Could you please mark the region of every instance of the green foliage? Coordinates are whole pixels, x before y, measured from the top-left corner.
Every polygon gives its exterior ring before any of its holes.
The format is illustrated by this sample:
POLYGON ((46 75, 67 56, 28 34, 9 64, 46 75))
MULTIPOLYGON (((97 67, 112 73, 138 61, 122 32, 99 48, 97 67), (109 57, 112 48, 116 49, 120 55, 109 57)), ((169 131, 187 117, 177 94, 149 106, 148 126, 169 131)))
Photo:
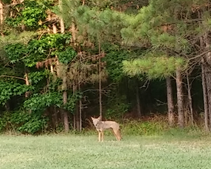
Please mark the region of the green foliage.
POLYGON ((65 63, 69 63, 76 55, 76 52, 70 47, 69 46, 71 35, 69 34, 47 34, 40 37, 42 38, 37 39, 33 39, 26 44, 17 43, 11 44, 7 44, 5 47, 5 51, 7 55, 7 56, 11 63, 22 62, 28 67, 32 67, 36 65, 37 62, 45 60, 48 57, 55 57, 55 55, 58 55, 60 60, 65 63))
POLYGON ((151 36, 151 42, 154 48, 162 48, 160 47, 164 48, 175 49, 175 51, 186 51, 186 49, 189 49, 189 44, 187 43, 189 43, 187 39, 182 38, 182 36, 179 36, 171 35, 167 33, 162 33, 156 36, 151 36))
POLYGON ((27 108, 25 109, 30 110, 36 112, 42 112, 48 107, 52 106, 56 106, 60 108, 63 108, 71 112, 74 110, 76 101, 80 98, 81 95, 78 93, 77 93, 74 95, 69 95, 68 98, 68 103, 65 105, 63 105, 63 102, 62 93, 58 92, 52 92, 48 93, 40 94, 35 94, 27 100, 24 103, 24 108, 27 108))
POLYGON ((90 6, 98 8, 102 10, 104 9, 108 9, 109 8, 113 6, 111 5, 114 5, 119 1, 115 0, 103 0, 105 1, 97 0, 87 0, 86 3, 89 7, 90 6))
POLYGON ((107 104, 108 104, 105 115, 107 119, 108 118, 110 119, 115 118, 122 118, 125 113, 128 112, 129 107, 130 105, 128 104, 125 96, 117 96, 117 94, 114 94, 114 96, 110 96, 107 104))
POLYGON ((71 112, 71 113, 75 112, 74 109, 75 111, 76 102, 80 99, 82 98, 82 93, 78 92, 76 92, 72 95, 69 95, 68 98, 68 102, 64 105, 62 105, 64 109, 65 109, 71 112))
POLYGON ((205 137, 207 134, 209 134, 204 131, 202 126, 187 126, 186 128, 182 129, 178 127, 172 128, 170 128, 164 132, 164 135, 167 136, 172 136, 178 138, 195 138, 197 139, 204 135, 205 137))
POLYGON ((1 113, 0 116, 0 132, 5 130, 12 129, 13 129, 13 128, 10 122, 10 113, 8 112, 3 112, 5 113, 1 113))
POLYGON ((10 44, 5 46, 5 51, 11 63, 15 63, 21 60, 22 58, 23 60, 23 58, 27 52, 27 49, 25 45, 24 47, 24 45, 20 43, 15 43, 17 44, 10 44))
MULTIPOLYGON (((69 45, 70 40, 71 36, 70 34, 48 34, 43 36, 39 39, 37 39, 31 40, 28 44, 28 57, 25 58, 24 61, 27 66, 31 67, 33 66, 39 61, 45 60, 47 57, 52 56, 50 57, 55 57, 55 55, 59 55, 61 51, 63 53, 67 45, 69 45)), ((68 60, 69 58, 65 59, 68 60)))
POLYGON ((3 116, 0 117, 0 131, 6 131, 4 130, 11 131, 15 131, 27 134, 34 134, 38 132, 43 132, 47 125, 47 119, 38 114, 31 114, 27 112, 21 111, 18 111, 14 112, 5 112, 4 111, 3 116))
POLYGON ((166 130, 167 124, 161 122, 147 121, 135 121, 132 120, 125 122, 124 125, 121 130, 123 131, 121 132, 127 135, 159 135, 163 133, 166 130))
POLYGON ((50 1, 45 1, 41 2, 33 0, 25 0, 23 3, 19 4, 16 5, 12 7, 13 15, 13 17, 7 17, 5 21, 8 25, 13 27, 20 28, 21 26, 25 26, 25 30, 35 30, 41 27, 42 27, 42 22, 46 20, 47 15, 45 11, 47 10, 47 7, 50 7, 50 1))
POLYGON ((28 74, 29 77, 29 81, 31 85, 36 84, 42 80, 50 76, 50 72, 47 70, 43 70, 45 71, 41 71, 37 72, 39 71, 35 72, 32 72, 28 74))
POLYGON ((125 50, 114 47, 115 48, 109 48, 105 50, 106 53, 106 57, 103 59, 106 63, 106 68, 108 72, 109 78, 113 80, 115 82, 119 82, 125 75, 123 71, 123 65, 122 61, 124 60, 128 60, 129 56, 130 58, 132 54, 133 56, 132 52, 129 52, 125 50))
POLYGON ((12 1, 13 0, 0 0, 5 4, 10 4, 12 1))
POLYGON ((67 64, 71 62, 75 57, 77 53, 75 51, 72 47, 67 47, 64 51, 58 52, 58 58, 61 63, 67 64))
POLYGON ((14 96, 19 96, 23 94, 28 91, 32 90, 33 88, 32 86, 22 85, 18 83, 8 82, 0 81, 0 104, 4 104, 3 105, 10 99, 14 96))
POLYGON ((89 39, 94 41, 94 42, 98 41, 105 42, 120 43, 121 40, 120 31, 125 25, 124 18, 128 16, 123 13, 121 13, 108 9, 102 10, 102 11, 96 8, 90 8, 86 6, 81 6, 77 8, 77 13, 74 15, 77 19, 77 23, 79 31, 82 35, 85 30, 88 34, 89 39))
POLYGON ((5 47, 6 45, 11 44, 11 45, 14 44, 12 45, 19 44, 28 44, 29 41, 35 37, 36 37, 37 32, 36 34, 36 32, 26 31, 19 33, 21 32, 17 32, 16 31, 12 32, 8 34, 6 35, 8 36, 1 36, 0 38, 0 42, 1 44, 0 49, 5 47))
MULTIPOLYGON (((39 115, 30 115, 28 118, 27 116, 24 122, 23 120, 23 124, 19 127, 18 126, 17 130, 22 133, 35 134, 39 132, 43 132, 47 127, 47 119, 46 119, 39 115)), ((19 123, 17 120, 16 123, 19 123)))
POLYGON ((159 56, 159 54, 155 55, 154 53, 155 57, 147 56, 149 57, 144 57, 141 59, 137 59, 130 61, 123 61, 123 69, 125 73, 131 76, 137 76, 135 75, 145 74, 147 75, 149 79, 157 78, 161 78, 173 75, 175 72, 177 68, 183 69, 184 70, 187 66, 186 60, 180 57, 168 57, 164 55, 165 56, 159 56))
POLYGON ((62 102, 62 94, 60 93, 54 92, 50 92, 52 93, 39 94, 35 94, 27 100, 24 103, 24 108, 37 112, 43 112, 46 108, 51 106, 54 105, 58 107, 61 107, 63 103, 62 102))
POLYGON ((75 12, 80 5, 80 0, 60 0, 60 3, 58 5, 53 7, 53 12, 54 12, 64 20, 66 26, 70 26, 74 19, 74 16, 75 12))

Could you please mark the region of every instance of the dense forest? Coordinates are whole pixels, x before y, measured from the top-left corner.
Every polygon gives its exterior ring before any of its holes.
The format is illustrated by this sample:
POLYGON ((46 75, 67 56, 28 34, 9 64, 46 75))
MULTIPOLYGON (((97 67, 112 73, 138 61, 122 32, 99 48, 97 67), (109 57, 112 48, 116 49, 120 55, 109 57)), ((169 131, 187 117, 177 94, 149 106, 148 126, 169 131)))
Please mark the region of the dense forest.
POLYGON ((140 120, 156 116, 165 116, 169 126, 183 128, 197 125, 207 131, 211 131, 211 15, 211 2, 206 0, 69 0, 0 0, 0 131, 14 130, 19 132, 32 134, 50 131, 61 130, 67 132, 71 130, 80 131, 84 128, 90 127, 90 116, 96 117, 100 115, 105 119, 130 119, 140 120))

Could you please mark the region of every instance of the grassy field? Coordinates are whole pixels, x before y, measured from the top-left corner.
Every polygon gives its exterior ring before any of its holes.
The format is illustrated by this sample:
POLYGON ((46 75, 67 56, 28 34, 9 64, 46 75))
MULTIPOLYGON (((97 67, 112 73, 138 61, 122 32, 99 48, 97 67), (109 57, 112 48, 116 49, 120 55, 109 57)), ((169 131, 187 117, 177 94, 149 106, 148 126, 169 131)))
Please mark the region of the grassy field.
POLYGON ((81 169, 150 169, 200 169, 209 169, 211 165, 211 137, 209 136, 186 137, 164 136, 124 136, 124 139, 120 142, 115 141, 112 136, 106 136, 104 142, 99 143, 97 140, 97 135, 85 136, 73 135, 55 135, 33 136, 22 136, 0 135, 0 169, 81 169))

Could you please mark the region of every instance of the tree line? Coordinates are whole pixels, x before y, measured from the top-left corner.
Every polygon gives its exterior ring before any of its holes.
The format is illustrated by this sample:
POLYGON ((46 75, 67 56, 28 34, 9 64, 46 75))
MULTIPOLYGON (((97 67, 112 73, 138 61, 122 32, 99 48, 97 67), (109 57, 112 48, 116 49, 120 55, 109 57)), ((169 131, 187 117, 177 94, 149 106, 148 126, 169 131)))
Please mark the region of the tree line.
POLYGON ((0 0, 0 61, 0 131, 14 129, 24 133, 34 133, 49 130, 64 129, 67 133, 71 128, 80 131, 86 126, 86 119, 93 115, 101 115, 107 118, 121 118, 134 115, 137 119, 151 113, 155 114, 159 112, 168 116, 169 126, 177 125, 182 128, 189 125, 197 125, 197 119, 202 117, 206 132, 211 130, 211 111, 210 44, 211 15, 210 11, 211 3, 207 0, 145 0, 141 1, 133 0, 107 0, 103 1, 95 0, 0 0))

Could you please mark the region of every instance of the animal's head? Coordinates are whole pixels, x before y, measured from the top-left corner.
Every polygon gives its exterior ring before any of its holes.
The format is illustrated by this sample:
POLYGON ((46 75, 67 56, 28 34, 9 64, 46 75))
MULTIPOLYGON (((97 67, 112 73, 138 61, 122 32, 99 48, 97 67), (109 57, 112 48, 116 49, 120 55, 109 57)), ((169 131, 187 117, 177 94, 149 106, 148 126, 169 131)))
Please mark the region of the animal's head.
POLYGON ((91 117, 91 118, 93 122, 93 123, 95 127, 100 120, 101 122, 102 117, 100 116, 97 118, 91 117))

